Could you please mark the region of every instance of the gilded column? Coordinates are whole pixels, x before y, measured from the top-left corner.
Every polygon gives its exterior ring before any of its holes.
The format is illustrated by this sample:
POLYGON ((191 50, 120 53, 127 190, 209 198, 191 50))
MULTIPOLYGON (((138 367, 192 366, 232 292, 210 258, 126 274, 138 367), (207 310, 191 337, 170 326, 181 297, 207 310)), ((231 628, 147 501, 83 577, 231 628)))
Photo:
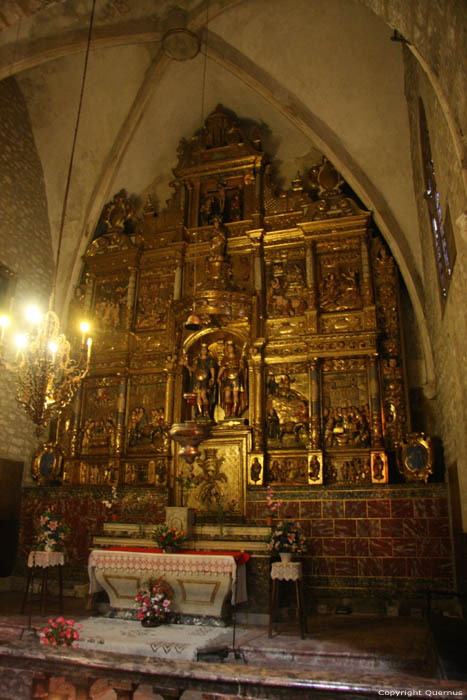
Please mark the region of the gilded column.
POLYGON ((321 413, 320 404, 320 388, 319 365, 319 358, 313 358, 309 365, 310 404, 310 448, 314 450, 321 449, 321 436, 320 417, 321 413))
POLYGON ((126 399, 128 388, 128 378, 122 378, 118 386, 117 409, 116 431, 115 440, 115 454, 122 454, 124 443, 125 412, 126 410, 126 399))
POLYGON ((315 254, 313 245, 311 242, 307 242, 305 250, 307 292, 307 298, 308 308, 306 312, 308 328, 310 332, 314 333, 318 332, 317 292, 316 267, 315 254))
POLYGON ((71 456, 75 458, 78 454, 79 448, 79 429, 81 413, 83 386, 81 381, 72 402, 72 424, 71 447, 71 456))
POLYGON ((364 306, 368 306, 374 303, 371 279, 368 247, 367 234, 365 234, 360 236, 360 251, 362 275, 362 293, 364 306))
POLYGON ((371 429, 372 447, 382 447, 382 430, 380 396, 380 392, 378 372, 378 355, 376 354, 369 358, 368 366, 369 378, 370 419, 371 423, 371 429))
POLYGON ((131 328, 133 321, 133 312, 135 304, 136 286, 136 282, 137 270, 134 268, 130 268, 130 272, 128 284, 127 297, 127 313, 126 328, 129 329, 131 328))
POLYGON ((253 419, 253 449, 257 451, 263 450, 264 446, 263 419, 263 393, 262 370, 262 348, 258 346, 253 347, 250 363, 253 371, 249 373, 253 381, 254 408, 253 419))
POLYGON ((173 297, 174 301, 180 301, 182 294, 182 261, 181 256, 177 255, 174 279, 174 286, 173 297))
POLYGON ((165 423, 170 426, 174 421, 173 411, 174 407, 174 396, 175 380, 177 372, 177 364, 175 355, 170 355, 166 358, 166 362, 164 370, 166 375, 166 385, 165 408, 165 423))

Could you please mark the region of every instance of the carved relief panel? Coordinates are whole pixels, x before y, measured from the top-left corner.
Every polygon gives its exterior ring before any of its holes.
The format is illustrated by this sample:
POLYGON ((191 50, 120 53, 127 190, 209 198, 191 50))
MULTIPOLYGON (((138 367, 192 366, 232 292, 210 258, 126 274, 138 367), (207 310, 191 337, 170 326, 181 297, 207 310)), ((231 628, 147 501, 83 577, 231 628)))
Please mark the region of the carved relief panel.
POLYGON ((135 330, 157 329, 162 330, 166 328, 168 310, 173 297, 173 274, 163 275, 154 275, 152 271, 142 271, 140 278, 137 299, 135 330))
POLYGON ((286 261, 271 261, 267 266, 266 278, 267 282, 266 302, 268 317, 273 318, 285 316, 289 317, 302 315, 307 308, 306 291, 306 279, 305 264, 303 259, 294 260, 290 259, 286 261))
POLYGON ((166 383, 166 377, 164 373, 149 375, 138 375, 131 377, 129 400, 127 410, 126 433, 127 452, 149 452, 166 453, 170 450, 167 421, 165 415, 166 383))
POLYGON ((124 471, 123 482, 125 485, 142 486, 154 486, 158 487, 165 486, 167 482, 168 470, 168 461, 166 457, 154 457, 153 459, 145 460, 126 460, 124 464, 124 471))
POLYGON ((323 363, 323 441, 325 449, 357 447, 366 448, 370 446, 370 426, 368 380, 365 359, 351 359, 327 360, 323 363))
POLYGON ((83 404, 83 411, 81 419, 81 454, 111 454, 115 451, 117 406, 118 390, 118 378, 96 378, 87 380, 84 387, 83 404))
POLYGON ((351 250, 342 244, 334 246, 341 250, 325 252, 318 256, 318 293, 319 307, 322 312, 333 312, 346 310, 361 309, 363 305, 361 290, 361 266, 359 249, 351 250))
POLYGON ((279 485, 306 485, 308 482, 308 456, 300 452, 286 451, 288 452, 270 451, 268 458, 268 479, 269 483, 279 485))
POLYGON ((114 349, 115 335, 120 331, 125 331, 128 319, 127 297, 128 287, 128 276, 119 276, 96 279, 92 320, 92 325, 96 351, 114 349))
MULTIPOLYGON (((198 509, 200 515, 209 515, 217 517, 219 512, 219 504, 226 507, 235 500, 232 511, 232 515, 242 515, 245 511, 245 476, 247 472, 248 438, 248 430, 240 428, 224 431, 214 430, 213 437, 202 444, 200 450, 202 455, 194 461, 193 468, 195 475, 201 478, 199 485, 190 491, 188 497, 188 505, 198 509)), ((177 456, 176 465, 176 474, 182 474, 185 462, 177 456)), ((181 495, 178 491, 177 496, 178 502, 181 495)))
POLYGON ((268 449, 306 447, 309 441, 309 402, 308 375, 305 367, 298 365, 277 365, 268 368, 266 378, 266 434, 268 449))

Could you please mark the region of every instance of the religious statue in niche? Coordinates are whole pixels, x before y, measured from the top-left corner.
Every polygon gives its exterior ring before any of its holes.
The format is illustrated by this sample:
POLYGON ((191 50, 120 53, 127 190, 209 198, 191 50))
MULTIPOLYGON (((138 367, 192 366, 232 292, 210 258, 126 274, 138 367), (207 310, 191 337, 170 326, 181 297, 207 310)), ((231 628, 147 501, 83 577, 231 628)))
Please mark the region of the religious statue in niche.
POLYGON ((243 219, 243 201, 242 192, 238 187, 233 190, 227 193, 227 197, 225 217, 224 221, 231 222, 239 221, 243 219))
POLYGON ((149 460, 148 464, 148 468, 147 479, 148 484, 152 484, 160 486, 166 484, 167 474, 167 467, 165 459, 160 459, 156 460, 149 460))
POLYGON ((196 416, 209 419, 213 419, 213 413, 217 398, 217 364, 215 359, 210 354, 207 343, 202 343, 198 357, 196 357, 193 365, 189 364, 186 355, 184 357, 184 364, 190 372, 192 377, 191 388, 192 392, 196 395, 196 416))
POLYGON ((269 317, 294 316, 303 314, 307 307, 307 304, 304 296, 305 288, 305 277, 301 265, 297 262, 289 262, 285 264, 281 262, 274 262, 272 266, 267 294, 267 309, 269 317))
POLYGON ((200 196, 199 219, 199 226, 208 226, 213 224, 216 217, 223 219, 225 204, 225 187, 223 182, 219 181, 216 185, 214 190, 208 189, 200 196))
MULTIPOLYGON (((270 373, 267 380, 266 433, 269 447, 282 447, 307 446, 309 439, 309 419, 308 400, 304 393, 291 387, 291 377, 287 374, 274 375, 270 373)), ((307 392, 307 378, 305 373, 293 379, 294 383, 299 379, 300 388, 307 392)))
POLYGON ((209 260, 214 261, 224 261, 226 257, 226 251, 227 239, 225 231, 221 221, 221 217, 216 214, 213 218, 213 222, 214 230, 210 240, 210 253, 209 260))
POLYGON ((247 381, 247 371, 245 359, 245 346, 240 354, 232 340, 227 340, 225 348, 225 352, 219 364, 219 369, 217 379, 219 394, 219 404, 223 410, 225 418, 239 417, 248 406, 247 381))
POLYGON ((332 267, 323 265, 322 276, 319 283, 319 303, 322 311, 339 311, 343 310, 361 308, 362 304, 362 300, 360 290, 359 270, 353 265, 333 265, 332 267))
POLYGON ((300 456, 283 457, 276 455, 271 455, 269 463, 268 480, 270 483, 291 484, 291 483, 304 484, 308 483, 308 471, 307 458, 300 456))

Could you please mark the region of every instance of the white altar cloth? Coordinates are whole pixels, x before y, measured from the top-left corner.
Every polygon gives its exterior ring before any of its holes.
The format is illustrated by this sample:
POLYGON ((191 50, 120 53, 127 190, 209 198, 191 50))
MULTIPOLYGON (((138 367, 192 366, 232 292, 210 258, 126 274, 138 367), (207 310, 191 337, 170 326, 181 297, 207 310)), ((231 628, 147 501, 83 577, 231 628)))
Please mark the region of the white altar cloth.
POLYGON ((103 589, 107 590, 112 606, 128 608, 134 607, 134 595, 148 580, 163 576, 174 589, 175 597, 174 602, 179 611, 191 614, 200 614, 201 610, 198 606, 205 606, 204 614, 220 614, 222 602, 230 590, 232 604, 245 602, 247 598, 245 564, 238 565, 232 555, 203 554, 175 554, 105 550, 91 550, 88 562, 90 584, 88 593, 93 594, 103 589), (208 609, 214 602, 216 598, 215 610, 208 609), (128 585, 123 589, 125 577, 128 585), (121 592, 115 590, 120 586, 121 592))

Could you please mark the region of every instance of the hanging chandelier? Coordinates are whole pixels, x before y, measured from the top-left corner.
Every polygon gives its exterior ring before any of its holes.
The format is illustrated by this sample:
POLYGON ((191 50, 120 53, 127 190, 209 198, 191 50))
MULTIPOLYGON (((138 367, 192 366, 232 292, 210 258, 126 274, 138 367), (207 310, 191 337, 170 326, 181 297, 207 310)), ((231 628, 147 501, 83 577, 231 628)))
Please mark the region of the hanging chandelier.
POLYGON ((80 95, 75 125, 57 245, 57 253, 53 277, 51 293, 47 312, 43 314, 32 306, 27 309, 26 316, 29 323, 29 330, 25 333, 18 334, 15 339, 17 350, 14 362, 9 362, 6 358, 4 342, 5 331, 10 326, 10 319, 6 316, 0 316, 0 365, 15 374, 17 400, 36 427, 36 434, 40 435, 45 426, 69 404, 79 384, 88 372, 90 363, 92 340, 88 335, 90 328, 86 321, 81 323, 82 342, 78 357, 72 357, 70 343, 64 334, 60 332, 60 322, 55 309, 55 299, 60 257, 72 171, 84 91, 96 0, 92 2, 80 95))

